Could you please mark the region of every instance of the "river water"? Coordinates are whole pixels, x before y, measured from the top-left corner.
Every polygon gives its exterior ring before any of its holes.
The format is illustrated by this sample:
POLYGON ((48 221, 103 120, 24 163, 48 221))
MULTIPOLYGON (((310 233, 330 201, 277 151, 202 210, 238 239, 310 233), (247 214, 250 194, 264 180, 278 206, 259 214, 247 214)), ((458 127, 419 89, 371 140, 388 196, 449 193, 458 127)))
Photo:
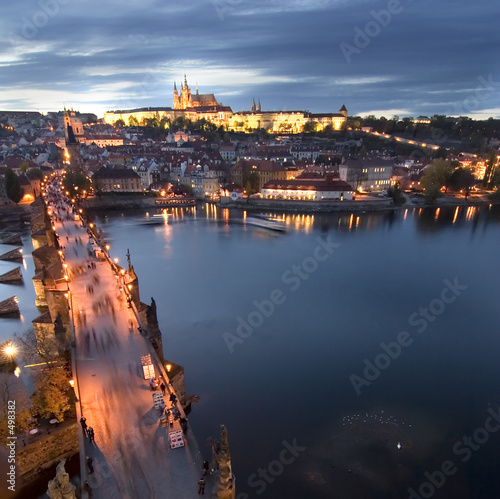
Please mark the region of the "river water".
MULTIPOLYGON (((139 279, 142 301, 156 300, 166 358, 185 366, 186 392, 200 396, 189 417, 206 458, 211 458, 206 438, 219 436, 220 423, 228 428, 238 498, 394 498, 415 497, 500 498, 500 481, 496 466, 500 440, 493 418, 500 410, 500 395, 498 391, 500 339, 499 328, 500 208, 416 209, 376 213, 295 215, 280 214, 289 229, 283 234, 244 225, 244 212, 205 205, 196 208, 168 210, 163 224, 144 224, 145 212, 97 214, 95 220, 111 246, 110 255, 124 265, 127 248, 139 279)), ((35 296, 28 281, 18 293, 24 318, 31 321, 34 307, 26 303, 35 296)), ((2 320, 2 337, 22 325, 2 320)))

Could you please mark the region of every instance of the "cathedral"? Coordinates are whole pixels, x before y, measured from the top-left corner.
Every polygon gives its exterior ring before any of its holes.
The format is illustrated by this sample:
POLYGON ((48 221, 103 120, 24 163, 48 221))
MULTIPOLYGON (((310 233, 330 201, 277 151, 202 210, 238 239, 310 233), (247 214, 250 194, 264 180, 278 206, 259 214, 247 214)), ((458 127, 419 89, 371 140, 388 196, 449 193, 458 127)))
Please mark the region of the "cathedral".
POLYGON ((191 90, 187 82, 186 75, 184 75, 184 81, 181 87, 180 96, 174 81, 173 104, 173 109, 183 109, 199 107, 212 107, 220 105, 215 98, 214 94, 199 94, 197 83, 196 86, 196 94, 192 96, 191 90))

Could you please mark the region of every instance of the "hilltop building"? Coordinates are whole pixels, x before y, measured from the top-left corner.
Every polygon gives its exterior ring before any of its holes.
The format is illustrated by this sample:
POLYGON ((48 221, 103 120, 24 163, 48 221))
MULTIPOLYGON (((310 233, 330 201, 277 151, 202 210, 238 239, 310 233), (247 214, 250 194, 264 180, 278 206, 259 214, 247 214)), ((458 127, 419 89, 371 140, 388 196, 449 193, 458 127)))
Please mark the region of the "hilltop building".
POLYGON ((181 87, 180 96, 176 88, 176 84, 174 81, 173 104, 173 109, 185 109, 197 107, 217 107, 219 104, 215 98, 214 94, 199 94, 198 84, 196 84, 196 94, 192 96, 190 87, 188 85, 186 75, 184 75, 184 81, 181 87))
POLYGON ((142 125, 146 119, 155 118, 161 119, 166 117, 171 122, 180 117, 195 121, 204 119, 229 131, 249 133, 263 129, 271 133, 292 134, 300 133, 305 130, 314 131, 321 131, 328 127, 334 130, 340 130, 346 121, 348 113, 347 108, 343 105, 337 113, 311 113, 307 111, 263 111, 259 99, 257 104, 253 98, 249 111, 234 113, 230 106, 224 106, 215 98, 214 94, 199 94, 198 84, 194 95, 191 91, 185 76, 179 92, 174 82, 173 103, 172 107, 142 108, 127 110, 108 111, 104 115, 104 123, 113 124, 120 119, 127 125, 135 122, 142 125))

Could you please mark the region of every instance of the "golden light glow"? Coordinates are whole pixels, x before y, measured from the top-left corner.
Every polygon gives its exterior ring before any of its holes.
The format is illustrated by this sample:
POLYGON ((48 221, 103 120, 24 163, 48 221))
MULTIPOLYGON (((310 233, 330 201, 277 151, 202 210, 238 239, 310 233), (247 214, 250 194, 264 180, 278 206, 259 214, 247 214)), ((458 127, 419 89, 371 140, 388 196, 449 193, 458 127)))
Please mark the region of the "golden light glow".
POLYGON ((69 382, 70 386, 73 388, 75 384, 74 380, 72 379, 70 379, 69 382))
POLYGON ((14 371, 14 375, 17 377, 19 377, 21 372, 21 370, 18 365, 14 371))
POLYGON ((132 290, 132 285, 131 284, 127 284, 129 285, 127 286, 129 290, 132 290))
POLYGON ((167 364, 166 367, 168 372, 172 371, 171 370, 171 366, 172 368, 171 364, 167 364))
POLYGON ((9 357, 13 357, 16 353, 16 349, 14 345, 13 346, 12 341, 9 341, 5 347, 4 350, 5 355, 6 355, 9 357))

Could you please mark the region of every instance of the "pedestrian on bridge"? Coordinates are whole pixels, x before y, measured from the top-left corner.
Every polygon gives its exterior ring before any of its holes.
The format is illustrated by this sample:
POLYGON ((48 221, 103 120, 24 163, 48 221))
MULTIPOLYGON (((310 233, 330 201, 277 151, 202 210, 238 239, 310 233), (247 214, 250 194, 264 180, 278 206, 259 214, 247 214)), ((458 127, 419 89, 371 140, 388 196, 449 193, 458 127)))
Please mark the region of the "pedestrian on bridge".
POLYGON ((199 494, 200 494, 204 495, 205 491, 205 481, 203 477, 204 476, 202 476, 198 483, 199 487, 198 495, 199 494))
POLYGON ((86 458, 86 462, 89 472, 89 474, 92 474, 94 471, 93 465, 93 461, 91 457, 87 456, 86 458))
POLYGON ((89 427, 87 433, 88 433, 89 441, 90 443, 95 444, 94 433, 94 431, 92 427, 89 427))
POLYGON ((86 418, 82 416, 80 420, 80 421, 84 435, 85 436, 87 436, 87 429, 86 418))

